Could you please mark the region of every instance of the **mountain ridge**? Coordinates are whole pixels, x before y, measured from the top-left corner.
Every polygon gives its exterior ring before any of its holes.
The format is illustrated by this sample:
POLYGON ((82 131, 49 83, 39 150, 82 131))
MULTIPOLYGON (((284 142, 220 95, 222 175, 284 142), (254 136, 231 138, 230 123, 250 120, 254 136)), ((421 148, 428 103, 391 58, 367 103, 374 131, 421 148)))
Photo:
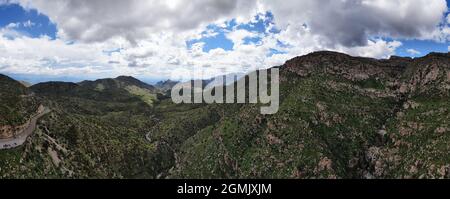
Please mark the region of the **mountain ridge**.
MULTIPOLYGON (((390 58, 386 59, 380 59, 361 56, 352 56, 341 52, 329 51, 317 51, 292 58, 288 60, 280 66, 285 66, 288 62, 291 62, 297 59, 310 56, 319 55, 325 56, 330 55, 346 57, 366 60, 379 61, 381 62, 386 61, 394 61, 398 60, 405 61, 411 61, 423 58, 440 57, 448 58, 450 55, 450 51, 449 53, 437 52, 431 52, 424 56, 420 57, 405 57, 394 55, 390 56, 390 58)), ((98 80, 119 79, 117 80, 124 79, 133 79, 133 81, 137 81, 154 87, 158 85, 158 84, 162 84, 168 82, 173 83, 178 81, 168 79, 163 81, 160 81, 154 84, 150 84, 146 83, 138 78, 131 76, 121 75, 114 78, 101 78, 94 80, 85 80, 80 82, 56 81, 44 81, 35 84, 53 82, 69 83, 82 84, 85 82, 94 82, 98 80)), ((275 67, 280 67, 278 66, 272 66, 275 67)), ((0 75, 7 76, 2 74, 0 75)), ((21 80, 15 80, 20 81, 21 80)))
POLYGON ((275 178, 450 178, 450 123, 450 102, 449 98, 450 68, 449 53, 435 53, 415 59, 393 57, 386 59, 378 59, 355 57, 333 52, 317 52, 288 60, 280 69, 280 111, 273 115, 260 115, 258 104, 174 104, 166 93, 159 93, 166 96, 149 103, 137 91, 149 90, 136 84, 135 78, 129 77, 84 82, 79 84, 55 82, 39 84, 29 88, 52 112, 41 119, 34 136, 20 148, 10 151, 0 151, 0 156, 8 161, 0 161, 0 178, 19 176, 45 178, 275 178))

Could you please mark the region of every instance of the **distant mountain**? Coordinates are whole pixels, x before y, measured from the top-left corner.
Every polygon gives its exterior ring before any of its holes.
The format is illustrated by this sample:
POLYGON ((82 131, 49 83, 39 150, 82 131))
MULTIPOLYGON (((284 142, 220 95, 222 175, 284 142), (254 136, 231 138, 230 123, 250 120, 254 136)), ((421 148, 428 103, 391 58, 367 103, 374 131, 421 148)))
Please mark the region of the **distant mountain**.
POLYGON ((129 76, 119 76, 119 77, 112 79, 113 78, 94 80, 96 81, 84 81, 79 83, 79 85, 96 89, 109 89, 111 90, 125 88, 128 86, 136 86, 140 88, 149 90, 150 91, 155 91, 154 87, 143 82, 133 77, 129 76))
POLYGON ((77 91, 74 90, 79 87, 79 85, 75 83, 67 82, 45 82, 43 83, 39 83, 34 85, 30 87, 30 91, 31 90, 36 93, 50 95, 68 95, 77 91))
POLYGON ((97 90, 112 90, 123 89, 129 86, 135 86, 153 92, 156 90, 154 86, 145 83, 133 77, 127 76, 120 76, 116 78, 98 79, 100 80, 90 81, 85 81, 78 83, 81 86, 92 89, 97 90))
POLYGON ((165 81, 161 81, 156 83, 155 86, 157 88, 164 92, 165 92, 172 89, 175 85, 179 83, 178 81, 167 80, 165 81))
MULTIPOLYGON (((34 93, 39 101, 53 111, 40 120, 36 134, 21 148, 11 151, 0 151, 0 178, 333 178, 450 178, 450 95, 450 53, 433 53, 421 58, 410 58, 394 57, 379 60, 323 51, 294 58, 279 66, 280 72, 280 107, 278 113, 271 115, 261 115, 259 104, 174 104, 164 90, 176 83, 169 81, 159 83, 153 87, 131 77, 122 77, 76 83, 51 82, 34 85, 28 89, 19 83, 5 76, 0 76, 0 99, 7 103, 0 109, 8 114, 25 107, 18 102, 34 93)), ((245 76, 237 81, 247 81, 245 76)), ((212 81, 202 80, 203 85, 212 81)))
MULTIPOLYGON (((233 83, 244 76, 245 76, 245 74, 239 73, 232 73, 234 74, 229 74, 208 79, 202 80, 194 80, 182 83, 188 85, 190 82, 191 86, 196 81, 201 81, 202 85, 202 88, 209 86, 211 87, 222 86, 228 85, 233 83), (219 77, 221 77, 222 81, 219 80, 219 77)), ((164 92, 166 92, 172 89, 176 84, 180 83, 179 81, 165 80, 166 81, 161 81, 156 83, 154 86, 158 89, 164 92)))
POLYGON ((151 106, 157 99, 158 92, 156 88, 141 81, 135 78, 126 76, 121 76, 116 78, 101 79, 93 81, 84 81, 79 83, 57 82, 49 82, 41 83, 31 86, 30 89, 39 94, 49 96, 59 96, 63 95, 69 97, 77 97, 95 100, 106 101, 128 101, 133 99, 131 98, 137 98, 151 106))
POLYGON ((19 81, 20 83, 26 87, 28 87, 32 86, 32 84, 28 82, 24 81, 19 81))
POLYGON ((158 92, 156 88, 141 81, 133 77, 127 76, 120 76, 114 79, 102 79, 94 81, 86 81, 79 83, 82 87, 97 90, 95 91, 105 92, 113 94, 118 92, 125 91, 134 96, 136 96, 149 105, 151 105, 157 100, 157 96, 158 92))

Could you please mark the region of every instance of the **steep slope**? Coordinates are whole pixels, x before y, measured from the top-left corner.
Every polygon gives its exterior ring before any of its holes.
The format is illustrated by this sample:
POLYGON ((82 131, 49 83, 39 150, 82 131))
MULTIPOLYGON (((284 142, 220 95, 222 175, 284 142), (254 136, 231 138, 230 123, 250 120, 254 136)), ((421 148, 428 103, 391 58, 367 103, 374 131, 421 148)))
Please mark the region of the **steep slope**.
POLYGON ((145 141, 145 132, 154 124, 153 113, 153 108, 139 97, 125 89, 129 86, 134 86, 144 89, 152 89, 147 85, 141 84, 128 77, 120 78, 116 80, 100 80, 96 82, 85 82, 81 84, 58 82, 51 82, 36 84, 30 88, 43 103, 53 111, 41 118, 34 136, 23 146, 14 150, 0 151, 0 159, 5 160, 0 162, 0 177, 9 178, 121 178, 152 178, 156 176, 155 171, 159 168, 153 168, 153 162, 162 162, 158 160, 160 154, 152 153, 152 146, 145 141), (100 91, 93 84, 100 84, 105 85, 105 89, 100 91))
POLYGON ((318 52, 295 58, 280 67, 280 108, 278 113, 273 115, 260 115, 260 105, 248 104, 173 104, 170 99, 159 98, 150 105, 142 97, 128 89, 130 85, 138 87, 138 91, 153 92, 152 88, 130 77, 83 82, 78 84, 52 82, 35 85, 30 87, 52 112, 41 119, 38 130, 30 141, 21 148, 0 152, 0 177, 25 178, 251 178, 450 178, 450 117, 449 108, 450 54, 436 53, 417 59, 394 57, 384 60, 356 57, 334 52, 318 52))
POLYGON ((334 52, 319 52, 291 60, 281 67, 281 99, 280 109, 277 114, 265 116, 259 114, 259 106, 244 105, 230 110, 229 105, 221 107, 227 112, 220 122, 202 131, 183 144, 181 149, 182 159, 177 170, 173 175, 177 177, 234 177, 305 178, 345 178, 358 177, 360 172, 357 167, 358 160, 367 148, 377 141, 377 133, 395 108, 398 102, 389 83, 400 76, 401 68, 389 67, 373 59, 355 58, 334 52), (210 170, 198 169, 204 167, 210 170))
POLYGON ((0 139, 14 136, 16 132, 20 130, 22 125, 36 112, 38 105, 32 93, 29 92, 28 89, 19 82, 12 79, 6 76, 0 74, 0 139))
POLYGON ((447 54, 434 54, 415 60, 395 57, 390 60, 378 60, 354 57, 334 52, 318 52, 291 60, 281 67, 281 101, 280 110, 277 114, 266 116, 260 115, 258 106, 245 105, 232 108, 228 105, 222 107, 227 114, 218 123, 205 128, 183 143, 178 155, 180 159, 170 175, 174 177, 231 178, 375 178, 404 178, 413 177, 436 178, 449 177, 450 156, 449 151, 449 88, 448 84, 450 59, 447 54))
POLYGON ((450 95, 450 54, 433 53, 422 58, 416 59, 404 75, 405 82, 401 84, 399 92, 405 95, 402 105, 394 117, 389 118, 386 125, 387 133, 385 146, 377 147, 373 147, 368 150, 366 155, 369 163, 369 177, 410 178, 450 178, 450 95))

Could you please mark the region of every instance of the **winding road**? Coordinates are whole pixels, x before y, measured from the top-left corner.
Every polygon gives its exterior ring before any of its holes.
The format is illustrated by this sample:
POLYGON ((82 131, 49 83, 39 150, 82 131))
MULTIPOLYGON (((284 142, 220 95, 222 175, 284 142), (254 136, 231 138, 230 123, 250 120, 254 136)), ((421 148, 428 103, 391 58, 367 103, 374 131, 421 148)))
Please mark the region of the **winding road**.
POLYGON ((39 109, 37 114, 31 118, 28 126, 17 135, 15 137, 6 139, 0 139, 0 150, 5 149, 10 149, 18 147, 24 144, 27 138, 35 131, 36 127, 37 120, 41 118, 43 116, 51 111, 51 110, 45 107, 43 107, 39 109))

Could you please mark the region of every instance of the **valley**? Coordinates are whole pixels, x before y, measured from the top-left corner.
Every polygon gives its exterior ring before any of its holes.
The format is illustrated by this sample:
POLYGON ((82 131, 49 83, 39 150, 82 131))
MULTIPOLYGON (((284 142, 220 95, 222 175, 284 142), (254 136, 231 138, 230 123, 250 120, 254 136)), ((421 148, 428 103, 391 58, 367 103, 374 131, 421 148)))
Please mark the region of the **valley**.
MULTIPOLYGON (((281 66, 277 66, 280 70, 280 110, 274 115, 260 115, 260 104, 176 104, 172 102, 168 91, 176 82, 167 81, 153 86, 127 76, 76 83, 58 82, 46 82, 27 87, 5 76, 0 78, 1 126, 21 126, 31 117, 31 124, 24 135, 29 135, 25 142, 12 149, 0 150, 0 178, 151 178, 160 179, 183 178, 293 178, 297 179, 376 178, 450 178, 450 53, 432 53, 424 57, 415 59, 396 57, 380 60, 346 55, 341 53, 322 51, 291 59, 281 66), (44 108, 38 114, 34 114, 41 104, 44 108)), ((245 77, 239 80, 247 84, 245 77)), ((0 143, 6 143, 6 139, 0 139, 0 143)))

